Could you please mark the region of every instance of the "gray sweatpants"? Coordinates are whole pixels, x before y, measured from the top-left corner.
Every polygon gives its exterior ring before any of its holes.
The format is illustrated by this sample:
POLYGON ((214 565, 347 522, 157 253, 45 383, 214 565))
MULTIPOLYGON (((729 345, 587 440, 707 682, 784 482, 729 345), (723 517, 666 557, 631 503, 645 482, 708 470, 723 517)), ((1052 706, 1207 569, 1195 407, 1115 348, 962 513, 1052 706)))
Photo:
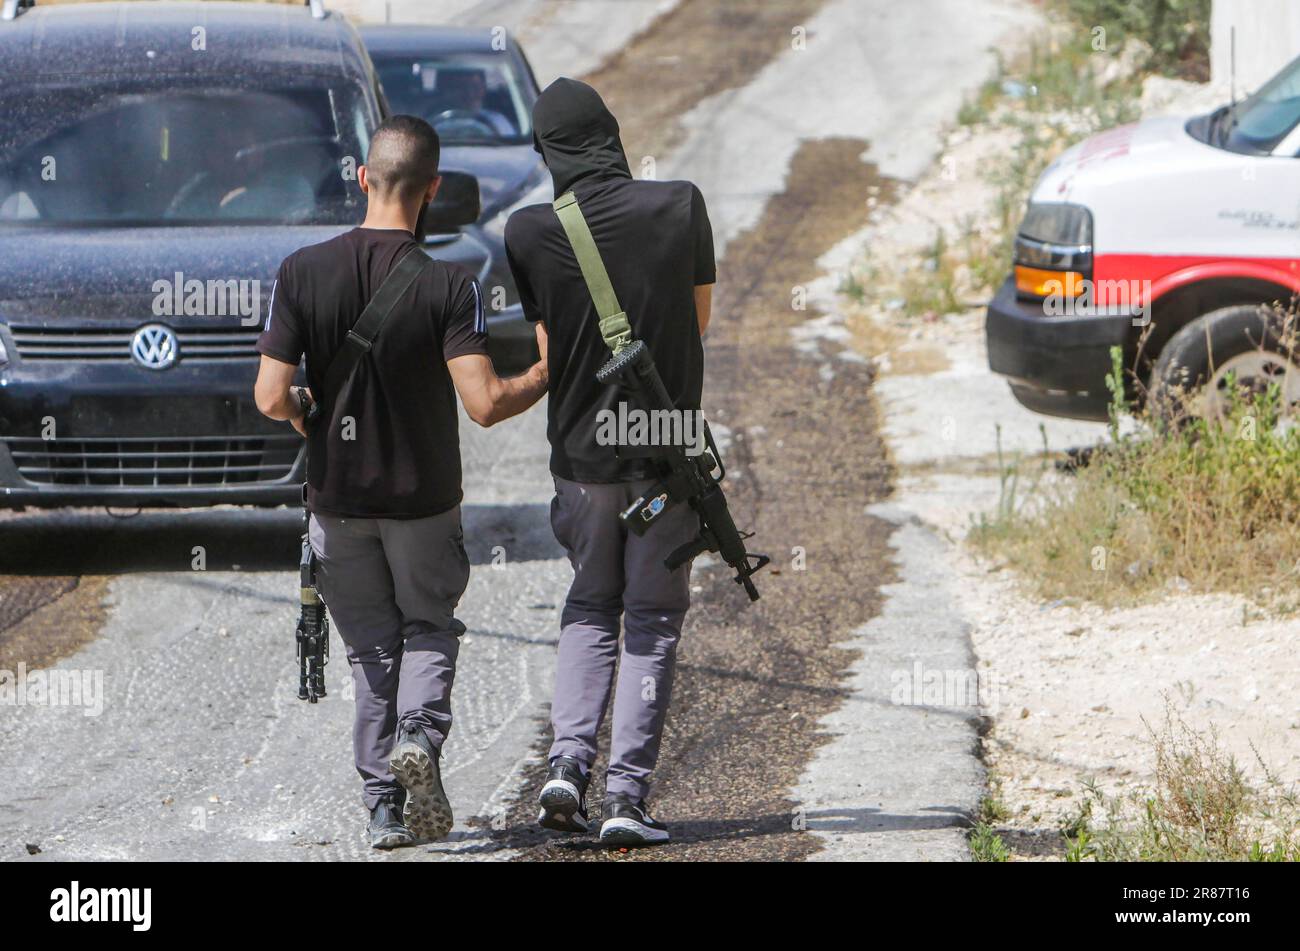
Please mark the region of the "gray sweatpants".
POLYGON ((346 649, 355 691, 354 756, 357 770, 363 780, 363 799, 368 809, 400 789, 387 764, 398 726, 414 725, 424 730, 436 749, 441 747, 452 725, 450 699, 462 625, 453 613, 468 583, 469 571, 458 507, 435 516, 409 520, 312 516, 308 535, 319 561, 317 584, 346 649))
POLYGON ((549 757, 573 756, 589 768, 596 757, 596 739, 612 688, 615 694, 607 792, 626 794, 636 801, 646 798, 658 754, 672 687, 676 647, 689 603, 689 563, 670 573, 662 562, 670 552, 696 535, 699 519, 688 505, 679 505, 642 538, 625 531, 617 516, 652 483, 584 484, 556 478, 550 519, 557 539, 566 550, 575 575, 563 610, 552 718, 554 738, 549 757), (621 655, 619 649, 620 616, 625 625, 621 655))

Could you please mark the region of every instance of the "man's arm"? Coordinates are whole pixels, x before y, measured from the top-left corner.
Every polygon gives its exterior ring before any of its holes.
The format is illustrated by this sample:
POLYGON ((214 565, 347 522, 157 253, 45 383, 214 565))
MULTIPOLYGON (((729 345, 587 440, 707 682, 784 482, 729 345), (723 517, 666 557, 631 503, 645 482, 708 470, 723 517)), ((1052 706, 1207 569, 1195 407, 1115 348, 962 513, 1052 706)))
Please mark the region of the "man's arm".
POLYGON ((503 379, 497 375, 489 357, 483 354, 469 354, 452 358, 447 364, 452 380, 470 418, 481 426, 488 427, 519 414, 533 406, 546 391, 548 383, 545 330, 538 324, 537 334, 541 359, 522 375, 503 379))
POLYGON ((254 392, 255 402, 260 412, 272 420, 288 420, 300 434, 306 435, 303 420, 311 398, 307 388, 292 386, 292 381, 297 369, 296 365, 288 364, 262 354, 254 392))
POLYGON ((716 267, 712 229, 703 195, 698 188, 691 185, 691 227, 693 231, 694 295, 700 335, 705 335, 711 317, 712 287, 716 280, 716 267))
POLYGON ((706 332, 711 318, 711 304, 713 284, 696 285, 694 289, 694 298, 698 321, 699 331, 702 337, 706 332))

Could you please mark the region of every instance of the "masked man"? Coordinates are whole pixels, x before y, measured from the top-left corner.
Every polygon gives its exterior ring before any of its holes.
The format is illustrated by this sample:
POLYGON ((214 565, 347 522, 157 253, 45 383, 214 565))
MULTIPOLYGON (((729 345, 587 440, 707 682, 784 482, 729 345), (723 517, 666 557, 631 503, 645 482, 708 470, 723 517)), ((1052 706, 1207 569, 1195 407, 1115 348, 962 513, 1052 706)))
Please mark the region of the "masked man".
MULTIPOLYGON (((534 205, 519 210, 509 220, 504 238, 525 315, 545 327, 549 366, 548 434, 555 487, 551 523, 574 568, 574 578, 562 613, 549 777, 541 795, 540 824, 562 832, 583 832, 589 828, 585 797, 599 729, 612 691, 614 695, 612 738, 600 835, 603 843, 635 845, 668 841, 668 830, 648 813, 646 803, 670 699, 676 649, 689 602, 689 563, 670 573, 663 564, 668 554, 697 535, 698 519, 688 505, 676 507, 642 538, 626 532, 617 516, 654 482, 654 463, 645 453, 601 439, 601 424, 629 395, 597 381, 595 372, 611 357, 598 327, 596 310, 574 252, 552 205, 534 205)), ((698 411, 703 383, 702 335, 708 323, 715 268, 711 228, 701 193, 692 183, 633 180, 615 121, 594 89, 580 82, 560 78, 543 92, 534 107, 535 144, 553 177, 556 197, 573 191, 636 338, 646 343, 677 409, 698 411)))

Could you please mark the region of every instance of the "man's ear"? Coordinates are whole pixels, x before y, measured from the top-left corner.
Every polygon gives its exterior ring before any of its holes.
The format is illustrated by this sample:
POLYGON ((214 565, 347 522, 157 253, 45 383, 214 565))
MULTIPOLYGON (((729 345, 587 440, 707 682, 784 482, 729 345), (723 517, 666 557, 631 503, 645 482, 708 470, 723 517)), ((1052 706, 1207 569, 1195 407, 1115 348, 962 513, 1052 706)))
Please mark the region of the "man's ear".
POLYGON ((368 171, 367 166, 363 164, 357 168, 359 186, 362 192, 368 194, 369 190, 368 177, 368 171))
POLYGON ((434 178, 426 192, 425 199, 426 202, 432 202, 434 199, 441 183, 441 175, 434 178))

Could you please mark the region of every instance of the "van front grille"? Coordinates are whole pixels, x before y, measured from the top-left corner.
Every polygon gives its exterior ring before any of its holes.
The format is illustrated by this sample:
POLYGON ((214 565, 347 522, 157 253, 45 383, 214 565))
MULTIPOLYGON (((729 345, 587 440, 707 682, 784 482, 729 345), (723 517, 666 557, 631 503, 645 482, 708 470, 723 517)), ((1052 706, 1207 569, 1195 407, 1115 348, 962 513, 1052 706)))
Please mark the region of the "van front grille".
POLYGON ((295 435, 265 435, 252 437, 128 438, 90 438, 45 440, 33 437, 10 437, 4 440, 22 477, 32 483, 75 486, 128 486, 147 487, 172 486, 221 486, 275 482, 289 476, 303 442, 295 435))
MULTIPOLYGON (((18 356, 23 360, 46 361, 55 360, 130 361, 132 340, 138 328, 12 326, 10 330, 18 356)), ((204 362, 257 359, 256 343, 261 327, 244 328, 173 328, 177 343, 177 361, 204 362)))

